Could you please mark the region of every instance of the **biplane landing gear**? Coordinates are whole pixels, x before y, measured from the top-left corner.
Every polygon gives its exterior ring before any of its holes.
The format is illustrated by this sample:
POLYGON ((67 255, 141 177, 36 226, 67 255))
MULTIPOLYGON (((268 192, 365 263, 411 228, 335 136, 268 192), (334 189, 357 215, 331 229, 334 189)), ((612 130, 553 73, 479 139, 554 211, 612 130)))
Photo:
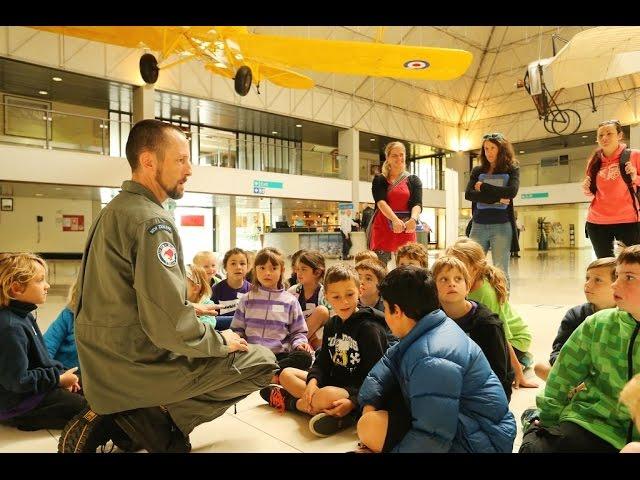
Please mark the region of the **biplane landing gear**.
POLYGON ((570 109, 559 109, 554 111, 549 111, 547 115, 544 118, 544 128, 550 133, 554 133, 558 135, 567 135, 575 133, 580 128, 581 122, 581 117, 577 111, 570 109))
POLYGON ((542 66, 538 65, 537 75, 539 84, 537 93, 532 91, 531 79, 527 70, 523 80, 517 83, 517 87, 523 87, 531 96, 537 111, 539 119, 543 120, 544 128, 550 133, 560 135, 570 135, 576 132, 581 126, 581 118, 579 113, 572 109, 560 109, 555 100, 555 96, 550 93, 545 84, 542 71, 542 66))
POLYGON ((241 66, 237 71, 234 80, 234 87, 236 92, 241 96, 246 96, 250 90, 252 82, 252 74, 251 69, 247 66, 241 66))
POLYGON ((156 59, 153 54, 146 53, 140 58, 139 65, 140 73, 144 81, 148 84, 153 84, 158 80, 159 71, 158 64, 156 59))

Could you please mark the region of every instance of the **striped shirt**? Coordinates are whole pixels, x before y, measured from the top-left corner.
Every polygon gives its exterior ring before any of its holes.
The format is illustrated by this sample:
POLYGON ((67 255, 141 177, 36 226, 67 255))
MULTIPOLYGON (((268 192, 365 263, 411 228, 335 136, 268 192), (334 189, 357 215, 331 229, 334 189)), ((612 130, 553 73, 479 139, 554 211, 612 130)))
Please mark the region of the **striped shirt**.
POLYGON ((274 290, 258 287, 258 291, 251 290, 240 300, 231 324, 231 329, 246 339, 248 343, 262 345, 276 353, 289 352, 308 341, 306 335, 308 330, 298 299, 290 293, 282 289, 274 290))

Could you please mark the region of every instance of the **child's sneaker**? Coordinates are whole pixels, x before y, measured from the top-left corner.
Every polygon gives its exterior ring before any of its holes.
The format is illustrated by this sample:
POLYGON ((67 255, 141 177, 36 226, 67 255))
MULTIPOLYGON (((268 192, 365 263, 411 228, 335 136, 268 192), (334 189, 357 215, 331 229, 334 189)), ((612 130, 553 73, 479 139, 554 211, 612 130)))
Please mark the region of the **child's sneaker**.
POLYGON ((312 433, 320 437, 327 437, 341 430, 354 425, 355 423, 353 416, 349 415, 342 417, 331 416, 325 413, 319 413, 310 419, 309 424, 309 428, 312 433))
POLYGON ((260 396, 271 406, 277 409, 281 413, 287 410, 295 412, 297 399, 288 392, 280 385, 271 385, 260 390, 260 396))
POLYGON ((526 432, 529 428, 533 421, 539 420, 539 410, 536 408, 528 408, 522 413, 521 418, 521 423, 523 432, 526 432))

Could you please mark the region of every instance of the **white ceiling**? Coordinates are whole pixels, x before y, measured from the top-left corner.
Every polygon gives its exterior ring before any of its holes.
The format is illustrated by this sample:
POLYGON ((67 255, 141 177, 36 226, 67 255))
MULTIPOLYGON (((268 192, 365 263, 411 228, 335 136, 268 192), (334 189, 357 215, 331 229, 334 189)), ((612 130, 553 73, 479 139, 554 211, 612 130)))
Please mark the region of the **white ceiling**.
MULTIPOLYGON (((428 115, 445 122, 467 128, 472 122, 533 110, 533 103, 524 89, 516 89, 516 82, 524 77, 527 65, 534 60, 553 56, 552 36, 557 35, 568 42, 576 33, 591 27, 576 26, 393 26, 384 28, 383 41, 388 43, 463 49, 471 52, 474 58, 471 66, 463 76, 453 81, 414 81, 308 72, 303 71, 317 82, 317 88, 326 88, 409 111, 428 115)), ((248 29, 254 33, 337 40, 375 41, 380 27, 334 26, 253 26, 248 29)), ((636 74, 596 84, 596 96, 598 96, 640 87, 640 75, 636 74)), ((585 102, 590 103, 586 85, 562 91, 557 99, 558 103, 585 102)), ((565 44, 560 41, 556 41, 557 51, 565 44)))

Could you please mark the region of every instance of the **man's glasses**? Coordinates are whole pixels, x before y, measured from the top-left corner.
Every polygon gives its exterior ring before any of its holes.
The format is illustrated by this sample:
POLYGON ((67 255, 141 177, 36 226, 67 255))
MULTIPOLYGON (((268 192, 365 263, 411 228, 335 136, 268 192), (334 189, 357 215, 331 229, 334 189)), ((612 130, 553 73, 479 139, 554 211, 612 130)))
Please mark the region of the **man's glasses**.
POLYGON ((500 133, 490 133, 483 135, 482 140, 494 139, 499 141, 504 140, 504 136, 500 133))

